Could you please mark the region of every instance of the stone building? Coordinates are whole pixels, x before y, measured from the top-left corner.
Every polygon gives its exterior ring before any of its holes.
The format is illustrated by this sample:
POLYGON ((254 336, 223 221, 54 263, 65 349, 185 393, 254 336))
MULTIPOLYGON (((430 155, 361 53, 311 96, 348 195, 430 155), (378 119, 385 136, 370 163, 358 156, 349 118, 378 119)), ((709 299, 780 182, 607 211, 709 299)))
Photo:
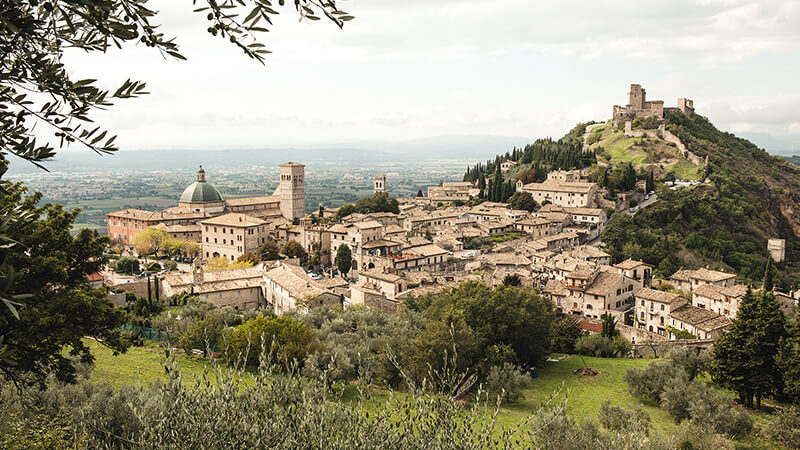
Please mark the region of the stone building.
POLYGON ((691 292, 705 284, 711 284, 723 287, 733 287, 736 279, 736 274, 732 274, 703 268, 696 270, 687 270, 683 269, 679 270, 672 275, 669 280, 677 289, 687 292, 691 292))
POLYGON ((379 175, 375 175, 374 178, 374 193, 385 192, 387 191, 386 186, 386 176, 385 174, 381 174, 379 175))
POLYGON ((558 171, 549 173, 547 178, 544 182, 523 184, 521 180, 516 181, 516 192, 528 192, 538 204, 542 205, 546 202, 563 207, 570 207, 591 208, 595 207, 599 189, 597 183, 582 181, 577 171, 565 172, 558 171))
POLYGON ((785 239, 768 239, 768 250, 771 256, 774 261, 779 263, 784 261, 785 257, 785 239))
POLYGON ((201 165, 197 173, 197 180, 185 189, 179 199, 178 204, 178 208, 185 208, 197 212, 209 214, 217 214, 222 213, 225 209, 225 202, 222 196, 215 187, 206 181, 206 175, 204 170, 201 165))
POLYGON ((657 333, 663 336, 668 335, 666 327, 669 325, 669 316, 671 312, 688 304, 688 300, 678 295, 671 293, 648 288, 644 288, 636 293, 635 298, 636 305, 635 310, 635 316, 638 328, 657 333))
POLYGON ((627 106, 614 105, 612 113, 613 120, 631 120, 637 117, 663 119, 666 113, 675 112, 680 112, 686 115, 691 116, 694 112, 693 100, 680 97, 677 101, 677 107, 664 107, 664 100, 656 100, 648 101, 646 98, 646 91, 640 84, 631 84, 628 96, 629 100, 627 106))
MULTIPOLYGON (((147 211, 139 209, 128 209, 107 213, 107 227, 109 238, 131 246, 136 235, 148 228, 161 224, 169 227, 177 225, 193 225, 202 220, 228 213, 239 213, 270 222, 280 222, 286 219, 290 220, 304 215, 304 165, 295 163, 281 165, 281 182, 274 195, 224 199, 217 189, 206 180, 206 173, 201 166, 197 172, 196 180, 185 189, 178 200, 178 205, 161 211, 147 211)), ((199 229, 175 227, 165 231, 183 239, 191 240, 198 238, 199 229)))
POLYGON ((289 220, 305 216, 305 205, 304 201, 305 197, 304 190, 304 165, 298 163, 291 162, 280 165, 280 181, 279 185, 280 197, 280 207, 284 217, 289 220))
POLYGON ((204 259, 220 257, 233 261, 246 252, 251 251, 255 252, 269 237, 269 228, 266 221, 240 213, 229 213, 224 215, 204 220, 200 224, 202 228, 202 252, 204 259))
POLYGON ((301 267, 281 262, 273 267, 264 268, 262 284, 263 295, 268 306, 272 306, 275 314, 280 315, 293 311, 307 312, 311 307, 325 305, 342 305, 344 301, 343 295, 336 293, 321 281, 311 279, 301 267))
POLYGON ((261 287, 262 273, 260 267, 254 267, 216 271, 204 271, 202 266, 198 262, 193 268, 193 272, 167 275, 161 281, 161 289, 165 297, 168 297, 183 292, 203 298, 219 307, 229 306, 239 310, 254 309, 264 304, 261 287))

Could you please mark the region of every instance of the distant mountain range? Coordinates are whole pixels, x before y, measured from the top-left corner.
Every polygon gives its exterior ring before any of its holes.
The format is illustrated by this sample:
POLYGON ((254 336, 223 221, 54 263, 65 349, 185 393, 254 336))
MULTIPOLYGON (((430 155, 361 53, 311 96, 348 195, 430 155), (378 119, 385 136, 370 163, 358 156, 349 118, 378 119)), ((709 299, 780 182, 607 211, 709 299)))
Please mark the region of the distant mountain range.
MULTIPOLYGON (((105 169, 127 169, 154 170, 167 168, 172 169, 190 169, 200 164, 222 168, 230 168, 254 165, 273 166, 290 160, 306 163, 330 163, 351 164, 355 167, 372 165, 389 162, 421 162, 443 160, 458 160, 466 163, 481 159, 488 154, 503 153, 532 142, 531 138, 515 136, 450 135, 401 141, 387 141, 377 140, 348 142, 329 144, 209 150, 179 149, 147 150, 124 150, 110 156, 100 156, 90 151, 76 150, 58 152, 56 159, 45 164, 48 169, 54 171, 75 171, 105 169)), ((23 161, 14 160, 9 170, 10 174, 35 172, 39 169, 23 161)))

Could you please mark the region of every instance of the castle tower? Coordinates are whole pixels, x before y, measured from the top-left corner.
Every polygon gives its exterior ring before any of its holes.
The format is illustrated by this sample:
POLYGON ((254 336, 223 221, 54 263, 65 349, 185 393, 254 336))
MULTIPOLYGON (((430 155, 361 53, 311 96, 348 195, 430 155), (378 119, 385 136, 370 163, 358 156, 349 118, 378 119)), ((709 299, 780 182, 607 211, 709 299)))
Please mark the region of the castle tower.
POLYGON ((770 255, 774 261, 779 263, 784 261, 785 257, 785 239, 780 239, 774 238, 768 240, 768 245, 767 245, 770 255))
POLYGON ((638 84, 631 84, 629 94, 629 103, 627 106, 635 110, 643 110, 646 102, 646 91, 638 84))
POLYGON ((305 193, 304 188, 304 165, 298 163, 291 162, 280 165, 280 181, 279 185, 280 197, 280 207, 283 217, 289 220, 301 217, 305 215, 304 208, 305 193))
POLYGON ((374 178, 374 193, 382 192, 386 192, 386 177, 385 173, 380 175, 375 175, 374 178))

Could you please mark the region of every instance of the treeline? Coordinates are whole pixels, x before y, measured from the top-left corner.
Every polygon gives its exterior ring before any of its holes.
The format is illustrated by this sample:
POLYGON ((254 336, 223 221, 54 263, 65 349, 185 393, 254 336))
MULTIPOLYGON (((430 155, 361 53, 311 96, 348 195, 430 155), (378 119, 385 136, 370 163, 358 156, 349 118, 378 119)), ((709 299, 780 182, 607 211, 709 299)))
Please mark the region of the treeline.
POLYGON ((399 204, 397 200, 384 192, 376 192, 371 197, 367 197, 360 199, 354 204, 348 204, 343 206, 338 209, 336 217, 337 221, 345 217, 355 213, 367 214, 371 213, 384 212, 399 213, 399 204))
POLYGON ((562 139, 556 140, 550 138, 540 139, 522 148, 515 148, 503 155, 497 155, 494 159, 468 167, 462 181, 475 182, 481 190, 480 197, 490 201, 501 202, 506 202, 515 191, 515 182, 519 179, 526 183, 543 181, 549 171, 579 169, 591 166, 596 163, 596 156, 593 151, 587 152, 583 151, 582 130, 580 134, 581 138, 575 138, 580 128, 585 130, 585 124, 580 124, 562 139), (525 175, 520 175, 515 179, 504 179, 501 169, 501 164, 507 161, 513 161, 523 165, 531 165, 530 169, 524 170, 525 175))

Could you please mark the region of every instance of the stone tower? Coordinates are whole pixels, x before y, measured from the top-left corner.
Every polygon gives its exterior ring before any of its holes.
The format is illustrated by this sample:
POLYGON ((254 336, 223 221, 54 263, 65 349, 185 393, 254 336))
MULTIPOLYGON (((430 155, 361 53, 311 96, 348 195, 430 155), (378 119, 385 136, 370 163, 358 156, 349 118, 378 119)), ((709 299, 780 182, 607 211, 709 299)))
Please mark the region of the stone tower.
POLYGON ((374 178, 374 193, 382 192, 386 192, 386 177, 385 173, 380 175, 375 175, 374 178))
POLYGON ((774 238, 768 240, 768 245, 767 245, 770 255, 774 261, 779 263, 784 261, 785 257, 785 239, 780 239, 774 238))
POLYGON ((629 94, 629 103, 628 107, 633 109, 637 109, 639 110, 644 109, 646 101, 646 91, 638 84, 631 84, 629 94))
POLYGON ((279 186, 280 196, 280 207, 283 217, 289 220, 305 216, 304 207, 305 196, 304 185, 304 165, 298 163, 290 162, 280 165, 280 182, 279 186))

